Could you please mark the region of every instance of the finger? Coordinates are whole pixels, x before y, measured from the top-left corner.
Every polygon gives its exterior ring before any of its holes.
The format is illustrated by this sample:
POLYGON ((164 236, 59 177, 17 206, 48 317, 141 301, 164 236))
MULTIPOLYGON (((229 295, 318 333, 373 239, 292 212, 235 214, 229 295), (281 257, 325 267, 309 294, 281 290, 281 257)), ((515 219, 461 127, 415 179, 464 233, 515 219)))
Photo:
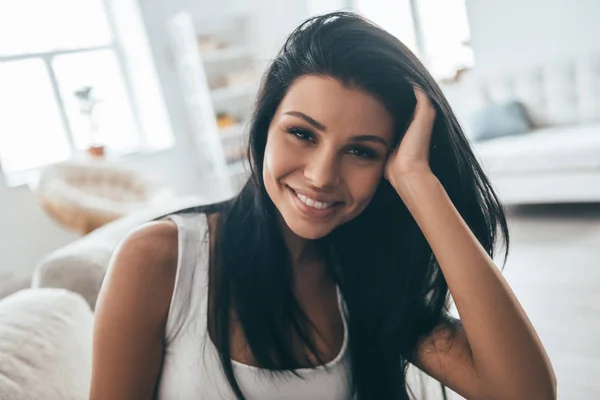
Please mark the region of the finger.
POLYGON ((414 112, 413 119, 410 124, 408 130, 417 130, 426 134, 431 132, 436 115, 436 110, 426 93, 421 88, 414 86, 414 93, 417 101, 414 112))
POLYGON ((436 112, 435 108, 433 104, 428 96, 420 87, 414 86, 413 89, 416 100, 415 115, 414 117, 416 120, 417 116, 423 118, 434 119, 436 112))

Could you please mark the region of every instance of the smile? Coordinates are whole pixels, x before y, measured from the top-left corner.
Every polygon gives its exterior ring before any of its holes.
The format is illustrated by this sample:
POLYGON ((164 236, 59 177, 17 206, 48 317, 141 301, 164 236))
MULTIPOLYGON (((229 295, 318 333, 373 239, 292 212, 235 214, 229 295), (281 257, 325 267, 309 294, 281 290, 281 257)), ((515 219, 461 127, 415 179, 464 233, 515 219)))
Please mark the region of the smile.
POLYGON ((335 205, 335 202, 321 202, 310 198, 304 195, 294 192, 294 193, 302 203, 310 207, 321 210, 327 209, 335 205))
POLYGON ((297 192, 289 186, 287 188, 294 201, 293 201, 298 209, 307 216, 313 218, 323 218, 328 217, 335 213, 343 203, 338 201, 322 201, 326 199, 322 199, 318 200, 297 192))

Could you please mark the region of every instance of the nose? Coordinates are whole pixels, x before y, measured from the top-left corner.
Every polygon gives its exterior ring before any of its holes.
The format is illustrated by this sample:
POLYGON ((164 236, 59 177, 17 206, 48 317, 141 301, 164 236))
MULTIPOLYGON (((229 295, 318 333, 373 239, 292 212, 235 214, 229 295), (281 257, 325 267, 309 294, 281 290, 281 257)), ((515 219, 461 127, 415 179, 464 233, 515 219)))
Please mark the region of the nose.
POLYGON ((319 151, 314 152, 309 155, 304 170, 304 175, 315 187, 322 188, 330 187, 338 185, 340 178, 340 161, 336 153, 325 148, 324 148, 319 151))

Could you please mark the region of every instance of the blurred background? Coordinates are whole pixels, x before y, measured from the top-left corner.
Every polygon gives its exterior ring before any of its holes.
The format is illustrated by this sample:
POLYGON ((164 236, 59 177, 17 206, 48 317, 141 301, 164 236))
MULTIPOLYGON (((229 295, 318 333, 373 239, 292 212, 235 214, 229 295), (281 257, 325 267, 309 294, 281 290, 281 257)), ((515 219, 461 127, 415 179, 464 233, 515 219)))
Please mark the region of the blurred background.
POLYGON ((126 232, 144 220, 186 206, 225 199, 235 193, 246 176, 245 147, 248 120, 261 74, 291 31, 308 16, 341 9, 358 11, 395 35, 419 57, 442 87, 507 209, 513 243, 503 271, 546 345, 559 379, 559 399, 600 399, 600 319, 600 40, 600 0, 182 0, 22 0, 0 2, 0 298, 26 287, 65 287, 82 294, 93 309, 98 285, 112 250, 126 232))

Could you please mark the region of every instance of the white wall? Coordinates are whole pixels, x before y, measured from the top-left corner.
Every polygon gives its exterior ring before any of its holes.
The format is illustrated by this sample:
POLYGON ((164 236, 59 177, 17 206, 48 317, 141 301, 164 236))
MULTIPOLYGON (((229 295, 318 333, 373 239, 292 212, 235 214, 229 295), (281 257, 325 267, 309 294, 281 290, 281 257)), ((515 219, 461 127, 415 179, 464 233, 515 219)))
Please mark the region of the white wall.
POLYGON ((512 67, 516 65, 529 66, 575 55, 585 54, 592 51, 600 51, 600 0, 466 0, 475 60, 475 72, 485 74, 512 67))
POLYGON ((9 189, 0 186, 0 296, 5 286, 21 281, 30 274, 37 261, 48 252, 75 239, 76 235, 58 227, 46 216, 27 187, 21 187, 9 189))
POLYGON ((258 30, 256 39, 260 46, 259 55, 265 61, 271 60, 276 54, 283 44, 288 35, 304 20, 310 16, 309 6, 307 0, 248 0, 254 10, 257 17, 257 26, 258 30))
POLYGON ((307 4, 308 10, 311 15, 322 14, 342 10, 348 10, 351 6, 352 0, 307 0, 307 4))

